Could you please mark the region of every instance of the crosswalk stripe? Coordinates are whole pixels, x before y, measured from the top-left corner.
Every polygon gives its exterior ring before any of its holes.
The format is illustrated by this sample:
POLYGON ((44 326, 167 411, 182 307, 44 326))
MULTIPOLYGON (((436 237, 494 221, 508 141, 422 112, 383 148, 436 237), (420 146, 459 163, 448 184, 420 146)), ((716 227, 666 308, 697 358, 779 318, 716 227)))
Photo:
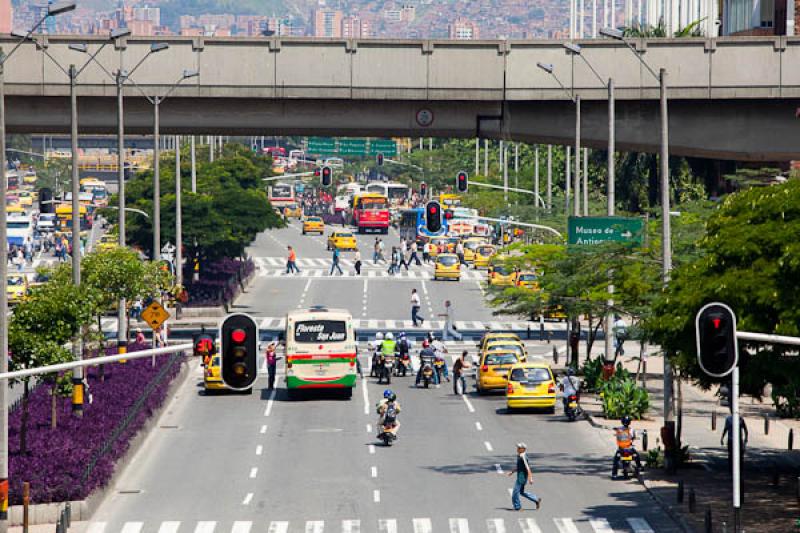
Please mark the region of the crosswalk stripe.
POLYGON ((93 522, 89 524, 87 529, 87 533, 104 533, 106 526, 106 522, 93 522))
POLYGON ((250 533, 252 526, 252 521, 237 521, 233 523, 231 533, 250 533))
POLYGON ((649 524, 644 518, 635 517, 633 518, 628 518, 627 521, 633 530, 634 533, 654 533, 654 531, 649 524))
POLYGON ((268 533, 287 533, 289 523, 285 521, 272 521, 269 526, 268 533))
POLYGON ((449 518, 450 532, 453 533, 469 533, 469 527, 468 520, 464 518, 449 518))
POLYGON ((519 518, 519 526, 523 533, 542 533, 536 522, 534 518, 519 518))
POLYGON ((195 528, 194 533, 213 533, 216 526, 216 521, 202 521, 197 524, 195 528))
POLYGON ((568 518, 554 518, 554 522, 559 532, 560 533, 579 533, 579 531, 572 519, 568 518))
POLYGON ((177 533, 181 522, 177 521, 165 521, 161 523, 159 528, 158 533, 177 533))
POLYGON ((307 521, 305 528, 305 533, 323 533, 324 529, 324 521, 307 521))
POLYGON ((398 533, 397 521, 394 519, 378 519, 378 529, 379 533, 398 533))
POLYGON ((126 522, 123 526, 121 533, 140 533, 143 526, 143 522, 126 522))
POLYGON ((489 533, 506 533, 505 523, 503 519, 495 518, 487 519, 487 528, 489 533))
POLYGON ((412 522, 414 533, 432 533, 432 524, 430 518, 413 518, 412 522))
POLYGON ((360 520, 342 520, 342 533, 360 533, 360 520))
POLYGON ((614 531, 607 520, 603 518, 593 519, 589 521, 594 531, 598 533, 614 533, 614 531))

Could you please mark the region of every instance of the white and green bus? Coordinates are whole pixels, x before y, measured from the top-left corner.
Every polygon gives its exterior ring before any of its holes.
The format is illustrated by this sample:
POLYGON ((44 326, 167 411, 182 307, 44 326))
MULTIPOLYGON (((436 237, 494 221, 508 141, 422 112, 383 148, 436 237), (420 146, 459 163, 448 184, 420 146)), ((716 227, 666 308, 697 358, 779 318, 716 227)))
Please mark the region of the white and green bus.
POLYGON ((306 310, 291 311, 287 314, 285 340, 286 344, 286 385, 290 397, 294 397, 298 390, 309 389, 341 389, 347 397, 352 397, 352 391, 356 384, 357 369, 356 364, 357 349, 352 317, 348 311, 321 307, 313 307, 306 310))

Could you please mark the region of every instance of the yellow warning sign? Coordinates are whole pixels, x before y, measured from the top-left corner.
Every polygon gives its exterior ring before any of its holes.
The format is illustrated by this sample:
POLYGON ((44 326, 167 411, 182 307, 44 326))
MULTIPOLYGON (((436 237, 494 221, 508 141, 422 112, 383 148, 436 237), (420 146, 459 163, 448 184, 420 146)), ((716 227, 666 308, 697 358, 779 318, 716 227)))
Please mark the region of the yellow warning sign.
POLYGON ((154 301, 141 312, 142 319, 154 330, 158 329, 170 316, 163 306, 159 302, 154 301))

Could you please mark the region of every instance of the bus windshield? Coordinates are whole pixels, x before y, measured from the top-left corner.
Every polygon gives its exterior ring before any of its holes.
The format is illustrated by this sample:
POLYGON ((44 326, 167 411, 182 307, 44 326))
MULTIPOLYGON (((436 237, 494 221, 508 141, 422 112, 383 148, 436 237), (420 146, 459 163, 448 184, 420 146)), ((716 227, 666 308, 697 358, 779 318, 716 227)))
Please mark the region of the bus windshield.
POLYGON ((359 200, 359 208, 364 209, 388 209, 388 204, 385 198, 375 197, 364 197, 359 200))
POLYGON ((347 326, 345 321, 339 320, 309 320, 295 323, 294 340, 298 343, 313 343, 342 342, 346 340, 347 334, 347 326))
POLYGON ((271 197, 276 198, 292 198, 292 190, 291 186, 287 185, 274 185, 271 190, 271 197))

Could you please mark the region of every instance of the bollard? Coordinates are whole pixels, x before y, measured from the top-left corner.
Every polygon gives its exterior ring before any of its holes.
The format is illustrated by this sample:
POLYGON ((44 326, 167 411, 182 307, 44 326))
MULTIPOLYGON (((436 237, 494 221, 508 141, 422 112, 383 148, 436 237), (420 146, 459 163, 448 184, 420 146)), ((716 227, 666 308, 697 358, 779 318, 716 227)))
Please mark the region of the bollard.
POLYGON ((694 513, 696 509, 696 497, 694 488, 690 488, 689 490, 688 507, 690 513, 694 513))
POLYGON ((717 427, 716 420, 716 411, 714 410, 712 410, 711 417, 711 427, 712 431, 716 431, 716 425, 717 427))
POLYGON ((643 430, 642 435, 642 448, 645 453, 648 449, 648 434, 647 430, 643 430))
POLYGON ((789 431, 788 440, 788 450, 791 451, 793 450, 793 442, 794 438, 793 429, 792 427, 789 431))
POLYGON ((23 533, 28 533, 29 529, 29 514, 30 492, 30 482, 24 482, 23 485, 23 533))
POLYGON ((529 323, 527 326, 526 339, 529 340, 531 339, 531 329, 529 323))
POLYGON ((705 533, 713 533, 713 529, 712 514, 711 509, 712 508, 708 507, 705 512, 704 525, 704 529, 705 533))
POLYGON ((558 365, 559 360, 558 351, 556 347, 557 346, 553 346, 553 359, 554 365, 558 365))
POLYGON ((67 528, 71 527, 71 503, 67 502, 65 506, 66 526, 67 528))
POLYGON ((768 415, 764 415, 764 434, 766 435, 770 434, 769 433, 770 424, 768 415))
POLYGON ((678 504, 682 504, 684 500, 684 484, 683 480, 678 481, 677 494, 677 502, 678 504))
POLYGON ((547 343, 550 344, 552 339, 552 331, 548 331, 547 334, 547 343))
MULTIPOLYGON (((539 340, 542 341, 544 340, 545 335, 545 331, 544 324, 542 323, 540 323, 540 331, 539 340)), ((549 343, 549 338, 548 341, 549 343)))

